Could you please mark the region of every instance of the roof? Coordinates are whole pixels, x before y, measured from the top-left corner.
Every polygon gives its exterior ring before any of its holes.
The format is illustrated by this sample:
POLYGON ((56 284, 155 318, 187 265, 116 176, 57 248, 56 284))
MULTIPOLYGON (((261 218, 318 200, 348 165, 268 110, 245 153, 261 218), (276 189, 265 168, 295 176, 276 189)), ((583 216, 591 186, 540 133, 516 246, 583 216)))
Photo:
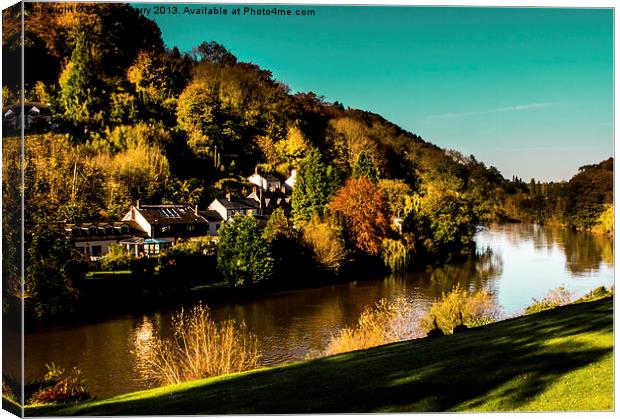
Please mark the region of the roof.
POLYGON ((140 207, 134 207, 146 220, 150 225, 165 224, 202 224, 207 221, 200 215, 195 213, 193 209, 189 206, 183 205, 140 205, 140 207))
MULTIPOLYGON (((40 110, 42 114, 49 114, 49 108, 50 108, 49 104, 44 103, 40 102, 32 102, 24 101, 24 107, 25 111, 29 111, 32 107, 36 107, 40 110)), ((3 107, 3 115, 10 110, 17 113, 21 112, 21 103, 14 104, 3 107)))
POLYGON ((228 210, 254 209, 259 209, 259 204, 256 200, 252 199, 244 198, 234 198, 230 199, 222 198, 216 198, 216 202, 217 201, 228 210))
POLYGON ((214 210, 205 210, 203 211, 199 211, 199 214, 209 221, 217 222, 218 221, 223 221, 223 219, 220 214, 220 213, 214 210))
POLYGON ((269 182, 281 182, 281 180, 273 175, 269 174, 263 175, 263 177, 269 182))
POLYGON ((147 233, 143 231, 139 225, 134 221, 115 221, 113 222, 86 222, 64 223, 63 222, 62 227, 66 233, 70 234, 74 240, 81 241, 86 241, 91 240, 94 238, 101 240, 112 239, 117 239, 125 237, 138 236, 146 236, 147 233), (79 228, 79 234, 75 235, 73 231, 75 227, 79 228), (110 227, 114 228, 111 232, 105 230, 110 227), (128 226, 127 230, 122 229, 123 226, 128 226), (90 231, 93 226, 96 230, 90 231))

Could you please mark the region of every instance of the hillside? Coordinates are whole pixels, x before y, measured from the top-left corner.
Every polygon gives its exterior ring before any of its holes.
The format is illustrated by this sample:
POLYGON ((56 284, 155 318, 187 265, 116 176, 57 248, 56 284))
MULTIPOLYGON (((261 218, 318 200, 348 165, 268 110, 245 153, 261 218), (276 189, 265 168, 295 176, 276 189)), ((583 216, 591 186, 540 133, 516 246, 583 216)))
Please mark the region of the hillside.
POLYGON ((26 416, 61 415, 156 415, 290 413, 399 412, 476 411, 545 411, 613 410, 613 300, 605 299, 597 301, 572 305, 467 331, 461 334, 399 343, 337 356, 133 393, 76 405, 26 408, 26 416))

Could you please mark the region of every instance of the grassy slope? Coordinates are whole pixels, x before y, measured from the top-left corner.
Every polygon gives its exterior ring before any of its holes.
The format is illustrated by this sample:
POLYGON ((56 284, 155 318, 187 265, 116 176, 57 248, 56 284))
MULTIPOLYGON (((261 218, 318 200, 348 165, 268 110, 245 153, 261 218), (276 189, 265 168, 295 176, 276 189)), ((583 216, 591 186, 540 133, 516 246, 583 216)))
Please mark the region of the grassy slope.
POLYGON ((263 413, 340 412, 466 411, 561 410, 613 410, 613 302, 608 299, 574 305, 498 323, 452 336, 399 343, 322 359, 148 390, 76 405, 26 409, 26 415, 87 415, 263 413))

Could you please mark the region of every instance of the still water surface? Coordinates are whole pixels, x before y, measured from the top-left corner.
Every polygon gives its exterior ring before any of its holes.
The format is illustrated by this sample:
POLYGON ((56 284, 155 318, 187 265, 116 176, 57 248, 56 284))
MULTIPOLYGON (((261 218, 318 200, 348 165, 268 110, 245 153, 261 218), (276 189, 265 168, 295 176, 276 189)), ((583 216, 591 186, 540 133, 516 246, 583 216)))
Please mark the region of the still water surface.
MULTIPOLYGON (((565 229, 522 224, 510 224, 481 229, 476 236, 479 258, 466 262, 449 264, 408 274, 310 289, 272 294, 242 303, 211 305, 212 313, 216 321, 231 318, 244 322, 259 337, 265 366, 304 359, 309 350, 322 348, 330 336, 340 328, 353 325, 364 308, 383 298, 392 299, 403 297, 420 306, 427 305, 457 284, 471 290, 489 289, 508 316, 517 313, 530 303, 532 298, 542 298, 548 290, 563 285, 578 296, 596 287, 613 285, 613 243, 608 238, 569 231, 565 229)), ((44 327, 27 334, 25 340, 25 375, 27 380, 36 378, 45 372, 45 363, 54 362, 64 368, 79 367, 92 394, 101 397, 147 388, 135 369, 136 351, 156 333, 166 336, 170 330, 170 318, 173 311, 160 311, 113 318, 101 322, 63 327, 44 327)))

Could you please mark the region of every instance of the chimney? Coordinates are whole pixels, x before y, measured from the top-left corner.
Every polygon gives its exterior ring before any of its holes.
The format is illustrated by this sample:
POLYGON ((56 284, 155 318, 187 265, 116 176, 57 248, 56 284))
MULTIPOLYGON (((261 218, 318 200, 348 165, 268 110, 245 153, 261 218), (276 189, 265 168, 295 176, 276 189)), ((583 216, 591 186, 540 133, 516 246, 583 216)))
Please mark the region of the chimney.
POLYGON ((135 205, 138 210, 140 209, 140 200, 138 200, 140 199, 136 200, 136 205, 135 205))
POLYGON ((284 193, 286 192, 285 187, 286 186, 281 186, 281 192, 284 193))
POLYGON ((198 215, 198 205, 195 205, 194 210, 195 215, 198 215))
POLYGON ((255 174, 258 174, 258 165, 256 165, 255 168, 255 174))
POLYGON ((259 209, 262 210, 262 189, 260 190, 259 201, 259 209))
POLYGON ((255 186, 253 186, 253 192, 255 195, 257 191, 257 187, 255 186))
POLYGON ((228 193, 226 194, 226 198, 229 202, 231 198, 231 197, 230 193, 228 193))

